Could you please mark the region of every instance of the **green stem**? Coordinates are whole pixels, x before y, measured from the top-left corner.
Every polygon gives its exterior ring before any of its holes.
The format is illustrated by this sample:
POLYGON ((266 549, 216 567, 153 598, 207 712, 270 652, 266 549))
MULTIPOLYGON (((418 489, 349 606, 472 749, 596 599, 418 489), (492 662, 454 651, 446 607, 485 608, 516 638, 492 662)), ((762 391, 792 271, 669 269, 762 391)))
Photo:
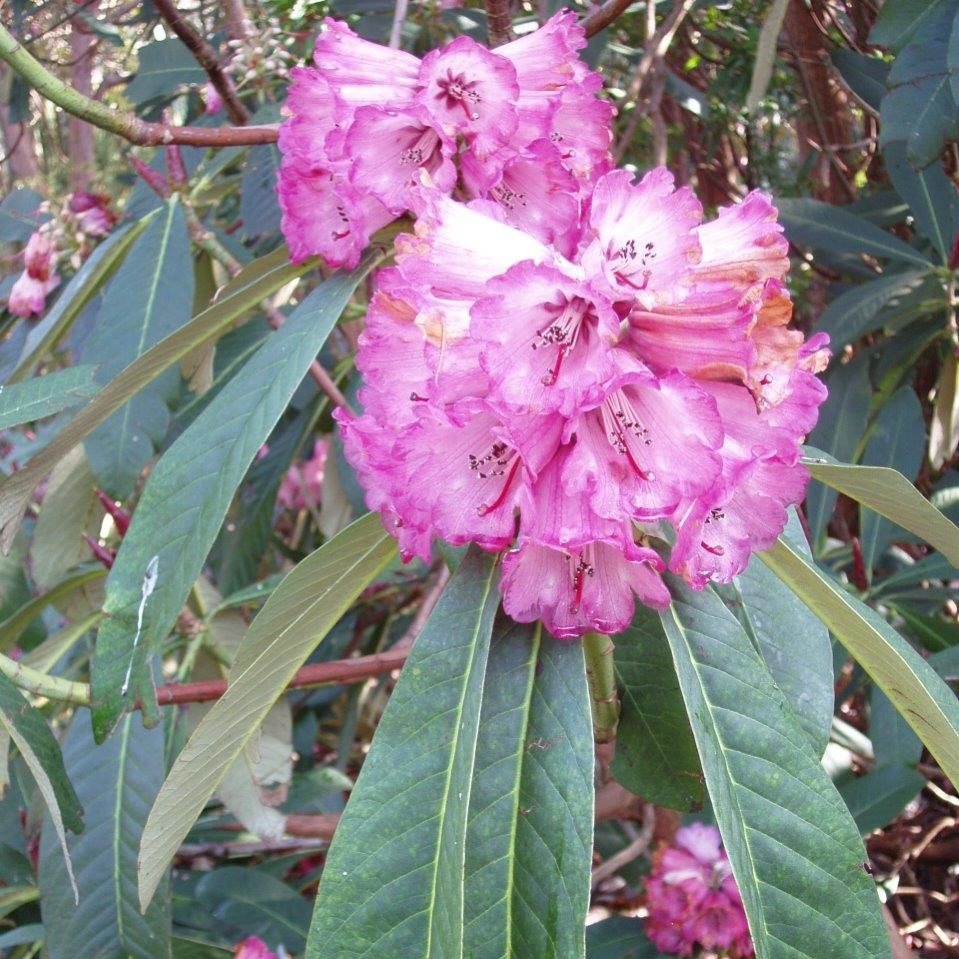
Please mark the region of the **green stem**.
POLYGON ((90 685, 54 677, 15 661, 0 653, 0 672, 7 676, 18 687, 34 695, 82 706, 89 706, 91 701, 90 694, 90 685))
POLYGON ((611 742, 615 739, 620 713, 620 704, 616 687, 613 660, 614 644, 608 635, 593 632, 589 632, 582 638, 593 720, 595 743, 602 744, 611 742))
POLYGON ((138 145, 158 145, 174 143, 199 146, 247 145, 271 142, 277 139, 277 127, 272 125, 233 127, 214 129, 172 126, 144 121, 132 114, 113 109, 78 92, 46 69, 29 52, 4 26, 0 23, 0 56, 27 84, 68 113, 138 145))

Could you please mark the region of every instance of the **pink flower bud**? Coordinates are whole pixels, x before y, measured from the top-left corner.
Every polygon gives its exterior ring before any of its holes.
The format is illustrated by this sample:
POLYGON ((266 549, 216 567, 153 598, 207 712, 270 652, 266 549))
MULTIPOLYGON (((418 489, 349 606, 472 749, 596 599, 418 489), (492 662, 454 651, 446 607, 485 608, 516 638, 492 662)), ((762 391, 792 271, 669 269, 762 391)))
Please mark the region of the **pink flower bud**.
POLYGON ((235 959, 277 959, 276 955, 260 938, 251 936, 237 944, 234 955, 235 959))

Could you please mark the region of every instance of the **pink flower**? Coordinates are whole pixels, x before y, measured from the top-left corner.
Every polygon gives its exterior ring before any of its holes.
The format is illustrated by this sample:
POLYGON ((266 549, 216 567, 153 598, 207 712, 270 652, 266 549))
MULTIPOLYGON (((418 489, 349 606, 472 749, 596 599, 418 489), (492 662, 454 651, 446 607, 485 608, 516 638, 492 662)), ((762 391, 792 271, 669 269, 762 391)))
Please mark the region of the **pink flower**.
POLYGON ((726 854, 722 849, 719 832, 715 827, 694 823, 677 831, 674 846, 660 848, 654 856, 652 872, 645 882, 648 914, 645 925, 646 934, 659 950, 685 957, 692 956, 698 948, 725 950, 736 959, 745 959, 754 955, 745 915, 726 854))
POLYGON ((223 101, 219 92, 213 84, 209 81, 204 84, 201 92, 201 96, 204 106, 204 114, 210 116, 218 114, 223 108, 223 101))
POLYGON ((269 949, 265 942, 255 936, 251 936, 236 945, 234 955, 235 959, 277 959, 276 954, 269 949))
POLYGON ((46 297, 59 283, 59 277, 54 272, 54 249, 51 240, 45 235, 35 231, 30 237, 24 250, 25 270, 15 282, 10 292, 7 307, 11 314, 26 318, 40 314, 44 310, 46 297))
POLYGON ((284 477, 278 492, 277 502, 281 508, 297 510, 317 508, 321 499, 324 470, 328 452, 328 442, 324 439, 317 439, 314 444, 313 452, 310 458, 298 465, 292 465, 284 477))
POLYGON ((102 237, 107 235, 113 227, 119 217, 109 209, 110 196, 100 194, 94 194, 84 191, 78 191, 71 195, 68 207, 75 217, 81 229, 90 236, 102 237))
POLYGON ((313 68, 294 69, 278 143, 283 155, 278 187, 285 235, 295 260, 320 253, 331 265, 353 267, 372 234, 399 215, 416 208, 423 182, 448 195, 457 183, 459 165, 468 195, 492 203, 498 216, 571 253, 578 235, 580 213, 590 181, 608 166, 610 106, 596 97, 602 81, 575 57, 586 40, 571 11, 558 13, 542 28, 492 52, 464 35, 422 59, 361 40, 344 24, 329 19, 317 41, 313 68), (577 141, 573 128, 584 131, 577 141))
POLYGON ((560 249, 504 220, 502 208, 483 198, 465 206, 426 188, 414 197, 415 234, 397 237, 395 266, 380 272, 356 362, 365 379, 359 397, 365 411, 359 418, 338 412, 347 456, 405 556, 429 557, 433 538, 505 552, 501 587, 505 611, 520 622, 541 619, 555 636, 573 638, 591 629, 615 634, 631 622, 635 599, 655 609, 669 605, 669 594, 659 575, 666 565, 698 589, 711 580, 728 582, 744 569, 752 552, 769 547, 785 526, 788 506, 802 500, 808 475, 799 462, 802 442, 826 394, 814 375, 824 361, 824 342, 785 329, 791 307, 782 279, 788 261, 770 200, 757 192, 704 225, 700 206, 688 189, 676 190, 669 172, 659 168, 635 183, 621 170, 598 178, 589 208, 561 232, 560 249))

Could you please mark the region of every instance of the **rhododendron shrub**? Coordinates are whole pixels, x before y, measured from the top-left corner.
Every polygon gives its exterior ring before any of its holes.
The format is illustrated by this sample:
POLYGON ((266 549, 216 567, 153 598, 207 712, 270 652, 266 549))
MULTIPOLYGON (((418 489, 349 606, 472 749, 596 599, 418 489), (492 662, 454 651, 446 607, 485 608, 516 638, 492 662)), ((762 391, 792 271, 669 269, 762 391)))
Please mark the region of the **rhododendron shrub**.
POLYGON ((770 547, 785 526, 787 508, 803 499, 808 475, 799 462, 802 441, 815 423, 825 391, 815 377, 828 358, 823 334, 809 341, 788 328, 787 245, 770 199, 756 191, 709 222, 689 188, 676 189, 668 170, 653 170, 636 183, 626 171, 610 171, 601 130, 609 117, 596 95, 596 77, 570 55, 584 42, 570 15, 559 14, 540 30, 490 53, 464 36, 420 62, 361 40, 332 20, 317 42, 316 68, 295 76, 281 133, 284 230, 295 257, 322 252, 330 262, 353 265, 372 231, 407 210, 415 216, 415 232, 396 239, 395 266, 380 271, 356 362, 365 375, 362 417, 339 412, 348 457, 406 557, 430 558, 433 539, 503 552, 503 607, 518 622, 542 621, 559 638, 621 631, 633 619, 633 597, 655 609, 669 605, 669 593, 660 575, 667 567, 698 589, 711 581, 728 583, 744 569, 753 551, 770 547), (466 196, 447 197, 458 183, 466 196), (581 122, 566 123, 573 106, 581 122))

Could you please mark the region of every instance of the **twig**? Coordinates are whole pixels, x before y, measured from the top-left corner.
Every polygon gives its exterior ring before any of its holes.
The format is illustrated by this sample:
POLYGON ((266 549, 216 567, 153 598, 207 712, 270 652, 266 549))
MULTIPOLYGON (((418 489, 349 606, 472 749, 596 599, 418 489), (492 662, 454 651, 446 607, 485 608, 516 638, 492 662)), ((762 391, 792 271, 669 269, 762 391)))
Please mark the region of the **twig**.
POLYGON ((393 19, 388 44, 391 49, 399 49, 401 44, 403 26, 407 15, 408 5, 408 0, 396 0, 393 19))
POLYGON ((613 659, 614 646, 609 636, 591 631, 584 636, 582 642, 586 665, 586 673, 590 694, 595 742, 599 744, 610 743, 615 737, 619 719, 620 705, 615 679, 613 659))
POLYGON ((490 47, 495 47, 503 44, 513 39, 512 20, 509 7, 511 0, 485 0, 485 6, 488 24, 488 39, 490 47))
POLYGON ((608 1, 582 19, 580 24, 584 29, 586 37, 590 38, 611 24, 623 14, 635 0, 606 0, 608 1))
POLYGON ((206 147, 240 146, 275 142, 278 136, 278 125, 254 125, 213 129, 185 126, 179 127, 161 123, 144 121, 132 114, 116 110, 81 94, 55 76, 42 66, 4 26, 0 23, 0 57, 23 79, 43 96, 70 114, 125 139, 134 145, 153 146, 172 144, 206 147))
POLYGON ((241 126, 246 123, 250 115, 244 104, 239 100, 231 78, 225 73, 215 52, 210 45, 178 11, 171 0, 155 0, 155 5, 161 16, 191 52, 198 63, 208 75, 211 83, 220 95, 225 108, 233 123, 241 126))
POLYGON ((654 804, 646 803, 643 809, 643 820, 642 827, 638 835, 628 845, 592 870, 591 881, 593 886, 613 875, 620 869, 640 856, 649 848, 655 829, 656 817, 654 804))

